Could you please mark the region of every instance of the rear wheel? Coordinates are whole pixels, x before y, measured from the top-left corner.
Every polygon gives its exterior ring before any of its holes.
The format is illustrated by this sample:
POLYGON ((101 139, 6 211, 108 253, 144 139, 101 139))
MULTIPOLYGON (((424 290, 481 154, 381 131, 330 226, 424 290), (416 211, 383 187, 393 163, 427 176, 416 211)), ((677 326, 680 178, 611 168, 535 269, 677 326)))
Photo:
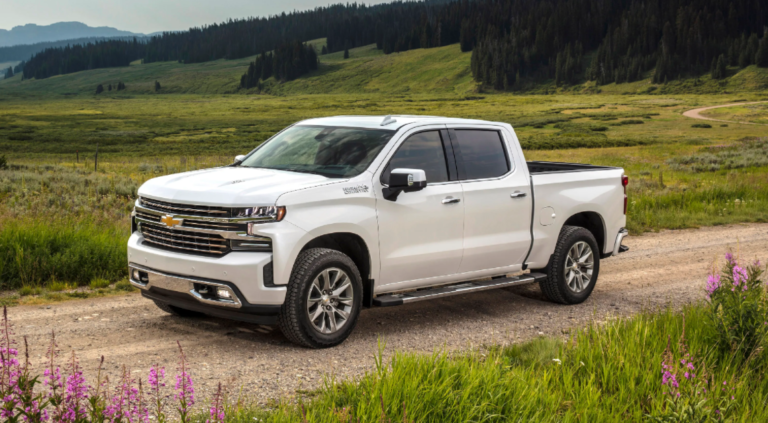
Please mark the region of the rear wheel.
POLYGON ((591 232, 584 228, 572 226, 563 226, 553 255, 546 269, 547 279, 539 283, 545 296, 551 301, 563 304, 577 304, 583 302, 590 296, 598 277, 600 262, 600 254, 597 242, 591 232))
POLYGON ((157 301, 154 301, 158 308, 159 308, 167 313, 181 317, 201 317, 205 315, 202 313, 177 307, 169 304, 157 301))
POLYGON ((335 250, 323 248, 315 248, 304 251, 299 255, 287 288, 286 298, 279 317, 279 326, 287 338, 296 343, 311 348, 325 348, 340 344, 348 337, 356 324, 362 301, 362 283, 360 274, 355 264, 347 255, 335 250))

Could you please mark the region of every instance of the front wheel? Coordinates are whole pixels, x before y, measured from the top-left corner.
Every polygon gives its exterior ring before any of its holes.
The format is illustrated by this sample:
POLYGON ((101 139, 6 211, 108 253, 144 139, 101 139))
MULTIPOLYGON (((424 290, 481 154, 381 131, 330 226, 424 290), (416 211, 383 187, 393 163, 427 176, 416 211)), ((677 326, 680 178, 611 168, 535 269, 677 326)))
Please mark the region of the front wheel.
POLYGON ((302 252, 297 259, 287 288, 286 297, 279 316, 279 326, 286 337, 295 343, 312 348, 323 348, 335 346, 343 342, 354 329, 361 307, 363 290, 361 277, 356 265, 347 255, 335 250, 323 248, 314 248, 302 252))
POLYGON ((576 304, 581 303, 589 297, 594 287, 598 277, 600 264, 600 254, 597 243, 591 232, 584 228, 572 226, 563 226, 554 253, 546 269, 547 279, 539 283, 545 296, 551 301, 563 304, 576 304))

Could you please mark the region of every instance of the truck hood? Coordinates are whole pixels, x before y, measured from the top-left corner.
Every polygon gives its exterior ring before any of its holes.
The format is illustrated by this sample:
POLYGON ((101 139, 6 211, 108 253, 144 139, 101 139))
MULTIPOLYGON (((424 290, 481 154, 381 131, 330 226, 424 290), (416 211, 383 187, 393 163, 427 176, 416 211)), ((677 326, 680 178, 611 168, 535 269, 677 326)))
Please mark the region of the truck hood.
POLYGON ((163 201, 214 206, 237 207, 250 207, 262 205, 274 205, 281 194, 289 192, 321 185, 343 182, 347 179, 333 179, 318 175, 277 170, 240 167, 223 167, 170 175, 152 179, 143 184, 138 191, 138 195, 163 201))

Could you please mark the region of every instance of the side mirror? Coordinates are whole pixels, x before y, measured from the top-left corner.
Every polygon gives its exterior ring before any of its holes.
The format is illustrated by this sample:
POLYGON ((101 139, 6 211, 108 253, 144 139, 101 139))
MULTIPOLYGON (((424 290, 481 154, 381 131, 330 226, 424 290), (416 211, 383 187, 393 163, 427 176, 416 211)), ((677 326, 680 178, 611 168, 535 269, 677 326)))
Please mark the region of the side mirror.
POLYGON ((237 164, 243 162, 246 157, 245 155, 237 155, 234 160, 234 163, 237 164))
POLYGON ((401 192, 414 192, 424 189, 427 185, 426 174, 424 170, 418 169, 408 169, 400 168, 392 171, 390 175, 389 186, 383 189, 383 194, 386 200, 395 201, 401 192))

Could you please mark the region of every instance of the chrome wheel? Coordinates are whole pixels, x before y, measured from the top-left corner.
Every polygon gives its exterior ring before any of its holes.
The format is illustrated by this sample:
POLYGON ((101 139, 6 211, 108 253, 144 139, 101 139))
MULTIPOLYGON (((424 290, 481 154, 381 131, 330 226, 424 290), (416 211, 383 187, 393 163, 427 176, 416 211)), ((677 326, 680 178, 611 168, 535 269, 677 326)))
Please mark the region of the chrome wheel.
POLYGON ((589 244, 583 241, 579 241, 571 247, 566 258, 564 272, 567 285, 573 292, 578 293, 587 288, 591 282, 593 273, 594 263, 594 257, 593 252, 589 244))
POLYGON ((347 273, 338 268, 327 268, 322 271, 313 281, 310 287, 307 300, 307 310, 310 322, 318 332, 325 334, 332 334, 340 330, 348 321, 352 308, 354 295, 352 282, 347 273))

